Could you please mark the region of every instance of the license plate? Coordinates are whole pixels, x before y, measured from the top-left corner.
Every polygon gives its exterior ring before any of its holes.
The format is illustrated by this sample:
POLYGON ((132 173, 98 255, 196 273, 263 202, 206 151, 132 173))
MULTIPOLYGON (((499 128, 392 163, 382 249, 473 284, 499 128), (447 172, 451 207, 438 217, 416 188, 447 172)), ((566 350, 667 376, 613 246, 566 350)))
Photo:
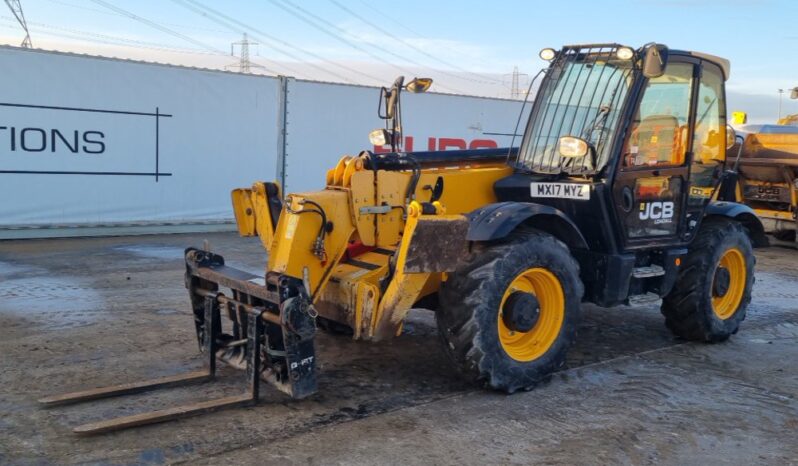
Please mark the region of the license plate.
POLYGON ((590 200, 590 185, 586 184, 564 183, 550 183, 530 182, 531 197, 546 198, 558 198, 584 200, 590 200))

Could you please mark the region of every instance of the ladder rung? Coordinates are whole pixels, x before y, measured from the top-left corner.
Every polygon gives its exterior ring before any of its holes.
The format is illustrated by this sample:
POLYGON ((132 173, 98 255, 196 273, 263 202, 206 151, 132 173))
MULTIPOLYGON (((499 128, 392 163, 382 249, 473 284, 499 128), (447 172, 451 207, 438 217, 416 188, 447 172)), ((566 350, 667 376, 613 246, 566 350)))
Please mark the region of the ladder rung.
POLYGON ((655 302, 661 299, 661 297, 654 293, 649 292, 639 295, 633 295, 628 297, 628 302, 630 306, 646 304, 655 302))
POLYGON ((657 265, 649 265, 651 266, 639 267, 633 269, 633 277, 638 278, 643 278, 659 276, 665 275, 665 270, 661 266, 657 265))

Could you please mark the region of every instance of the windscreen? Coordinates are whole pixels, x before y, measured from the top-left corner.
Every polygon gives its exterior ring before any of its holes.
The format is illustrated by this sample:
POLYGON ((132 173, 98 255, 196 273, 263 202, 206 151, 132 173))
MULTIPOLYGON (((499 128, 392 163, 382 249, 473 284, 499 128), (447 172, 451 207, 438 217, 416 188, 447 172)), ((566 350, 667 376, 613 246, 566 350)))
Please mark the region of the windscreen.
POLYGON ((565 48, 560 52, 549 70, 536 99, 524 136, 518 158, 519 167, 540 173, 562 173, 585 174, 597 172, 605 166, 609 158, 613 136, 616 132, 623 106, 632 83, 633 61, 616 59, 617 46, 598 46, 581 48, 565 48), (566 158, 559 156, 558 143, 560 136, 577 136, 588 142, 590 148, 586 157, 566 158))

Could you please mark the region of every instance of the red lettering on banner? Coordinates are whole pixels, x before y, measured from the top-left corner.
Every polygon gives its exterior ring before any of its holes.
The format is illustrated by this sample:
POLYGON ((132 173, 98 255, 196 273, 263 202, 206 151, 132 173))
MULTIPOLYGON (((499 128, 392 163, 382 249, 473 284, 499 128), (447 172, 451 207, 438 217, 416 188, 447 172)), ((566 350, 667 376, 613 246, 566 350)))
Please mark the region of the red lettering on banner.
POLYGON ((438 150, 446 150, 450 148, 454 148, 464 150, 466 149, 466 142, 464 139, 454 138, 439 138, 438 143, 438 150))
MULTIPOLYGON (((467 143, 466 139, 456 138, 443 138, 427 137, 427 151, 443 151, 449 149, 477 149, 498 148, 497 141, 490 139, 475 139, 467 143)), ((414 149, 414 138, 411 136, 405 136, 404 141, 403 150, 411 153, 414 149)), ((387 146, 373 146, 373 153, 388 153, 393 151, 389 145, 387 146)))
POLYGON ((469 145, 469 149, 497 148, 499 148, 495 140, 485 139, 476 139, 471 141, 469 145))

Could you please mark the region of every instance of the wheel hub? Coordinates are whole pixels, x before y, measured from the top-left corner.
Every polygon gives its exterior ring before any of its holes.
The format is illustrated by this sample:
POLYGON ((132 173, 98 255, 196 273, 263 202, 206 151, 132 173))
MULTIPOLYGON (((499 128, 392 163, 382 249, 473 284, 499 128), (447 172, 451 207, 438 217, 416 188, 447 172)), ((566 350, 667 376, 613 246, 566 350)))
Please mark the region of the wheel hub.
POLYGON ((523 332, 528 332, 534 328, 538 321, 540 316, 540 304, 537 298, 534 294, 517 291, 511 294, 507 299, 502 310, 502 318, 503 322, 508 329, 512 331, 523 332))
POLYGON ((720 266, 716 271, 713 283, 712 292, 714 297, 721 297, 725 296, 729 289, 731 280, 731 275, 728 269, 724 267, 720 266))

